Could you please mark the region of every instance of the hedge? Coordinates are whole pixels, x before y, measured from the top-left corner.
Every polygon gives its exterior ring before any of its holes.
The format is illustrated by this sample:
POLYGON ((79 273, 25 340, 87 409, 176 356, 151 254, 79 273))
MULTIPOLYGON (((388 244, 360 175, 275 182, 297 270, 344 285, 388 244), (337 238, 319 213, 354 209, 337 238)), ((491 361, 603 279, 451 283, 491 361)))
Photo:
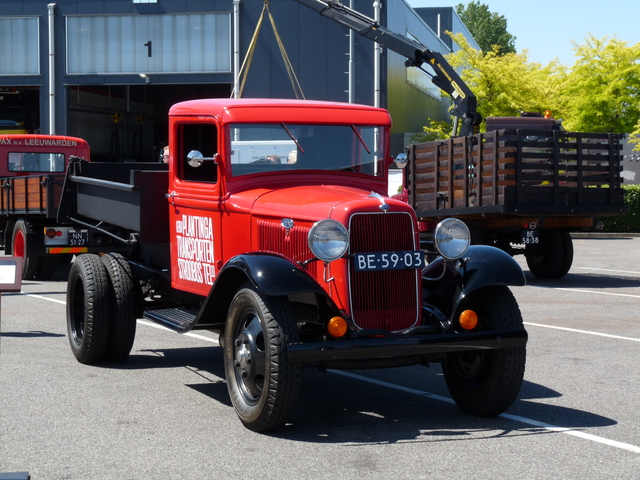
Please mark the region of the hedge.
POLYGON ((596 223, 601 221, 604 225, 603 231, 607 232, 640 232, 640 185, 622 185, 625 192, 625 203, 629 208, 628 212, 623 215, 596 218, 596 223))

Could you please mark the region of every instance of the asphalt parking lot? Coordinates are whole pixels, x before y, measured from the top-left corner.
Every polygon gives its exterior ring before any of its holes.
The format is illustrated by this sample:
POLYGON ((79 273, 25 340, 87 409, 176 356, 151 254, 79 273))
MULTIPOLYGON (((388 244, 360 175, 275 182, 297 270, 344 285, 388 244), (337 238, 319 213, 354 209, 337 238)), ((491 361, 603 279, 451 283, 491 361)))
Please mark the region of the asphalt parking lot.
POLYGON ((304 371, 301 395, 292 422, 276 434, 262 435, 243 429, 231 406, 223 374, 222 353, 215 336, 205 331, 179 336, 140 319, 132 355, 126 363, 86 366, 75 361, 66 339, 65 306, 67 269, 61 266, 51 282, 24 281, 21 294, 3 293, 0 303, 0 472, 28 471, 32 479, 124 479, 281 478, 285 479, 440 478, 630 479, 640 477, 640 308, 640 237, 599 238, 574 238, 575 259, 570 273, 563 279, 545 282, 529 275, 523 257, 515 257, 525 270, 528 286, 513 288, 529 333, 525 381, 518 400, 506 414, 488 420, 462 414, 450 399, 438 366, 359 371, 304 371))

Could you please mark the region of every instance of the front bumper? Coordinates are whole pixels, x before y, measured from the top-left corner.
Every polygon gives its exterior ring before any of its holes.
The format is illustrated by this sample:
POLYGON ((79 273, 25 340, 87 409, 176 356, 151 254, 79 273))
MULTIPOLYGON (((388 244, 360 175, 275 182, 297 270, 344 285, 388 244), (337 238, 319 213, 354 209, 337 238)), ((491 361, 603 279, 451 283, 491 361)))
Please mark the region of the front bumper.
POLYGON ((370 337, 324 342, 296 343, 289 345, 288 352, 289 361, 310 363, 355 360, 367 360, 416 356, 479 350, 487 350, 525 346, 528 338, 527 332, 523 329, 514 331, 489 331, 406 336, 401 334, 389 334, 385 336, 373 338, 370 337))

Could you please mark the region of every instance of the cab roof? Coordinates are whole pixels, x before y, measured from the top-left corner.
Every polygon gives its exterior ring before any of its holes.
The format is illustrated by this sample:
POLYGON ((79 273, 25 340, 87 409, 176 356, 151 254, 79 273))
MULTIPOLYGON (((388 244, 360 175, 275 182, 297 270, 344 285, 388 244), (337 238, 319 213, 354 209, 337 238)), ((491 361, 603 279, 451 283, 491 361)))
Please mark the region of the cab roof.
POLYGON ((186 101, 178 103, 172 106, 169 112, 169 116, 177 116, 210 115, 218 117, 222 123, 268 123, 275 122, 329 124, 364 124, 386 126, 391 126, 391 119, 389 113, 384 109, 363 105, 334 102, 306 100, 280 99, 239 99, 215 98, 186 101))

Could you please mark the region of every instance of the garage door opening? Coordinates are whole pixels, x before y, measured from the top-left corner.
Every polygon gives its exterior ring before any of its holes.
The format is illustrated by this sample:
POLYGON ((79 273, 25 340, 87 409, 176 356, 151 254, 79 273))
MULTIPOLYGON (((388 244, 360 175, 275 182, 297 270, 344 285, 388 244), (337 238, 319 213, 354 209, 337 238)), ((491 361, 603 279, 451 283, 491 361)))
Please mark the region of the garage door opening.
POLYGON ((0 134, 17 134, 36 133, 40 132, 40 127, 39 110, 40 106, 39 97, 39 87, 30 87, 20 86, 18 87, 0 87, 0 134))

